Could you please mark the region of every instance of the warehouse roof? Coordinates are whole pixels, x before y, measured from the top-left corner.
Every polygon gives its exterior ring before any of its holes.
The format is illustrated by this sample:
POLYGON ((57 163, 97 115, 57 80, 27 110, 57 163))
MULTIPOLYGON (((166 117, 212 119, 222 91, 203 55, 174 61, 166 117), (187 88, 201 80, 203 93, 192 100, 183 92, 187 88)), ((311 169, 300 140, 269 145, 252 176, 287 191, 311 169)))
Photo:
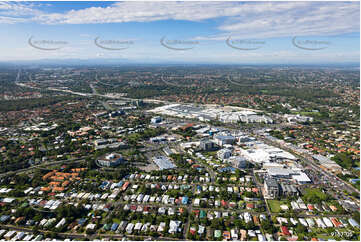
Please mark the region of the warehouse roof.
POLYGON ((160 170, 167 169, 171 169, 176 167, 177 166, 173 164, 167 157, 163 156, 158 156, 160 157, 153 157, 153 160, 159 168, 160 170))

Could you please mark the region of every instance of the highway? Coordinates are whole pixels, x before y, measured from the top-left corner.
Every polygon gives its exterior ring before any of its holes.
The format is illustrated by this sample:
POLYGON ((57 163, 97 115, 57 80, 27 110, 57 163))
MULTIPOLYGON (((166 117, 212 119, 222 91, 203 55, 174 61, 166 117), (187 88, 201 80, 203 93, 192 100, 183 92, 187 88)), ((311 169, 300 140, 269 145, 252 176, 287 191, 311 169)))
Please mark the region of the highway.
POLYGON ((82 161, 84 161, 84 159, 89 157, 91 156, 85 156, 83 157, 57 161, 47 162, 37 165, 22 169, 21 169, 14 171, 10 171, 5 173, 1 173, 0 176, 1 177, 3 177, 9 175, 25 173, 28 173, 35 169, 44 169, 48 170, 49 169, 45 167, 47 167, 60 164, 69 163, 69 162, 76 163, 82 161))

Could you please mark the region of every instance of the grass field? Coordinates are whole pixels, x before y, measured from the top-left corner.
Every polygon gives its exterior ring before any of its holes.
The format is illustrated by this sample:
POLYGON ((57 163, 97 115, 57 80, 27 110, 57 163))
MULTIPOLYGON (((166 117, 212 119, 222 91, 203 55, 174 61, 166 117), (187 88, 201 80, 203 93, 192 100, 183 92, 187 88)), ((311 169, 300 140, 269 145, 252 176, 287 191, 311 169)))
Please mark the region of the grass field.
POLYGON ((303 191, 304 194, 303 198, 307 201, 322 201, 326 200, 327 196, 327 195, 323 193, 320 189, 314 188, 307 188, 303 191))
POLYGON ((286 204, 288 203, 284 201, 274 200, 268 200, 267 202, 269 207, 271 211, 271 212, 276 213, 280 212, 281 209, 280 208, 281 205, 286 204))

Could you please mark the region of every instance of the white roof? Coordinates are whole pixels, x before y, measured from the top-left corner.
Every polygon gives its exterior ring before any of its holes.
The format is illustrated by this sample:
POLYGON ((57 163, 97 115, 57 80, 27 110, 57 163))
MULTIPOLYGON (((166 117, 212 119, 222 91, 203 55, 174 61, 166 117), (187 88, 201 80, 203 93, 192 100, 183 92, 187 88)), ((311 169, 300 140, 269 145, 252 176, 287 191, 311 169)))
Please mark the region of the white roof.
POLYGON ((271 167, 271 168, 266 169, 268 170, 268 174, 271 176, 275 176, 279 175, 284 176, 288 176, 293 173, 295 172, 290 169, 278 168, 271 167))
POLYGON ((326 217, 323 217, 323 221, 326 225, 328 227, 333 227, 333 222, 332 224, 331 220, 326 217))
POLYGON ((303 172, 298 172, 300 173, 296 175, 292 175, 292 178, 298 182, 311 182, 310 178, 303 172))
POLYGON ((14 198, 4 198, 2 201, 2 202, 7 203, 11 203, 16 199, 14 198))
POLYGON ((133 229, 137 230, 141 229, 142 225, 143 224, 138 222, 135 226, 135 228, 133 229))

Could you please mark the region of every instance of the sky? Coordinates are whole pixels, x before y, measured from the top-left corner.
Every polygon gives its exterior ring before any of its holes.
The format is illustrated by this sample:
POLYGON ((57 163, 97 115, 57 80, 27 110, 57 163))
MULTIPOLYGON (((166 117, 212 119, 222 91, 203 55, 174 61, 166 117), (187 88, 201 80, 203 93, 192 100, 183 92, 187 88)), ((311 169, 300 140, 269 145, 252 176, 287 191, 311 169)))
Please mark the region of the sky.
POLYGON ((112 59, 132 63, 207 63, 230 64, 295 64, 360 63, 360 2, 354 2, 257 2, 149 2, 122 2, 90 1, 88 2, 0 2, 0 61, 9 61, 53 59, 90 59, 107 60, 112 59))

